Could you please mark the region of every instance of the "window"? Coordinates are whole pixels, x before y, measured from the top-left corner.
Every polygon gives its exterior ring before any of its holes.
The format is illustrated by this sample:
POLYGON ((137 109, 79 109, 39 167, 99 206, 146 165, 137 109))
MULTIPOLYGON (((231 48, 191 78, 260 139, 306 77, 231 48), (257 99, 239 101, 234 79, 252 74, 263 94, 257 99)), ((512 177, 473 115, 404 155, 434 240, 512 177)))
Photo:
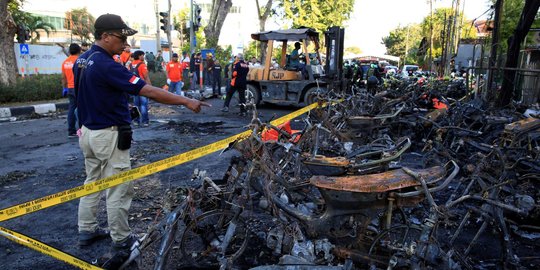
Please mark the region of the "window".
POLYGON ((59 17, 49 16, 37 14, 31 14, 34 16, 41 17, 43 21, 52 25, 53 25, 56 30, 60 30, 65 29, 64 24, 64 18, 59 17))

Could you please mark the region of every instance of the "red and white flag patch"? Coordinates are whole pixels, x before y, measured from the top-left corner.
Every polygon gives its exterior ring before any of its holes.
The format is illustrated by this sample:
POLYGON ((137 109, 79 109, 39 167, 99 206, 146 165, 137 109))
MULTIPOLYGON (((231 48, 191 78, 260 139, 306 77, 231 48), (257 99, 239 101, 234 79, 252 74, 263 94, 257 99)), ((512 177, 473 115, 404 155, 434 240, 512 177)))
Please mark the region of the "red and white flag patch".
POLYGON ((140 79, 136 76, 134 75, 130 78, 129 82, 132 84, 136 84, 139 80, 140 79))

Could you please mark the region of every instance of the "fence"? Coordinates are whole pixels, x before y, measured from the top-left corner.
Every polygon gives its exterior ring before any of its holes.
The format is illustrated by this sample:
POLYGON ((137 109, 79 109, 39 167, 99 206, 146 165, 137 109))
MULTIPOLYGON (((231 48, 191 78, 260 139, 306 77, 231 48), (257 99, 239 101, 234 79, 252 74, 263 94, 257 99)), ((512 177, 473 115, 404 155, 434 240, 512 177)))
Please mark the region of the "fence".
POLYGON ((501 67, 505 61, 506 55, 499 55, 497 63, 497 67, 488 68, 488 57, 479 60, 476 67, 470 67, 468 72, 474 79, 467 77, 467 85, 470 89, 474 89, 477 95, 480 94, 485 98, 492 99, 495 95, 502 84, 505 70, 515 70, 516 72, 514 80, 513 99, 517 102, 524 105, 530 105, 540 102, 540 50, 521 51, 519 58, 520 60, 520 68, 507 68, 501 67), (488 76, 493 76, 493 82, 492 89, 488 93, 487 84, 488 76))

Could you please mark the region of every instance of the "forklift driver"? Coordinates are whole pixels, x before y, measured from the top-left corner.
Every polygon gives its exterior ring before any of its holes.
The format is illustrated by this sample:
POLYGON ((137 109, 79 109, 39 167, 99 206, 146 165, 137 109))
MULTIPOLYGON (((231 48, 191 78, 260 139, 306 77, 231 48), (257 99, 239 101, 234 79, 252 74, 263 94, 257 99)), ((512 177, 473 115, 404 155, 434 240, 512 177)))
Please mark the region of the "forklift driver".
POLYGON ((307 72, 305 66, 305 64, 300 62, 300 57, 299 50, 301 47, 301 43, 299 42, 295 42, 294 47, 295 47, 293 51, 291 52, 289 61, 290 67, 298 71, 301 71, 304 79, 307 78, 307 72))

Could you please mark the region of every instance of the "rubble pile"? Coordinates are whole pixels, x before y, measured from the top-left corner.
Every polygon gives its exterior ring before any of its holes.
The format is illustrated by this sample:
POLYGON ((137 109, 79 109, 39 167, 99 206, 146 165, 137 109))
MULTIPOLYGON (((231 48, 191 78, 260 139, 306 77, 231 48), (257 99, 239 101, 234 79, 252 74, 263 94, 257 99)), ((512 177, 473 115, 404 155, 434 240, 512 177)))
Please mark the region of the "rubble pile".
POLYGON ((340 95, 331 92, 317 99, 326 105, 312 111, 299 122, 292 123, 297 130, 291 130, 290 123, 277 127, 260 121, 254 108, 250 137, 234 143, 229 150, 238 152, 222 179, 212 180, 199 171, 193 176, 198 185, 175 193, 166 219, 151 229, 149 238, 160 243, 155 269, 177 268, 254 269, 481 269, 536 268, 540 265, 537 249, 540 236, 538 201, 540 197, 540 120, 537 115, 523 116, 524 110, 494 110, 480 100, 469 98, 458 83, 416 82, 373 94, 355 87, 352 94, 340 95), (167 265, 173 256, 181 265, 167 265))

